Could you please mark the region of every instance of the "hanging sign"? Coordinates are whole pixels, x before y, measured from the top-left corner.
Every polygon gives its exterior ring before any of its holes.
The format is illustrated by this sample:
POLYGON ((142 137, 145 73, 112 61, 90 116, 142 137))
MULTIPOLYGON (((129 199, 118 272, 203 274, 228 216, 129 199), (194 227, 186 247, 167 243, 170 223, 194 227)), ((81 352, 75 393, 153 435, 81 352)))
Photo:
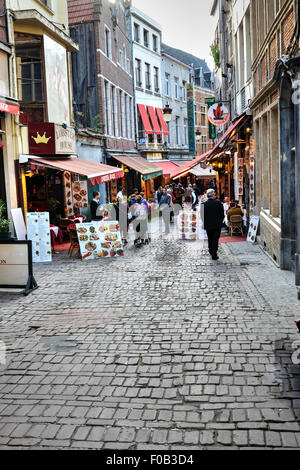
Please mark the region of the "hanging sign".
POLYGON ((250 155, 249 164, 250 162, 249 177, 249 206, 250 204, 249 212, 251 218, 254 214, 255 200, 255 159, 254 155, 250 155))
POLYGON ((227 107, 223 104, 215 103, 208 109, 208 119, 211 124, 215 126, 221 126, 225 124, 229 121, 230 117, 230 113, 227 107))
POLYGON ((32 256, 32 241, 21 241, 9 240, 7 241, 0 241, 0 288, 8 289, 15 288, 20 289, 24 288, 24 295, 27 295, 38 287, 33 275, 32 256))

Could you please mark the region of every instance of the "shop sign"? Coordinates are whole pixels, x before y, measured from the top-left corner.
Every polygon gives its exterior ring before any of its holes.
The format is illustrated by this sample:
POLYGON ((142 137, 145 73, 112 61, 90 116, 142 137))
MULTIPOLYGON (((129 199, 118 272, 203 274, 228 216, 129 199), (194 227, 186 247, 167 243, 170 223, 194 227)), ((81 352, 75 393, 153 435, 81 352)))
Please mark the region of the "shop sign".
POLYGON ((76 153, 76 141, 75 130, 69 127, 65 128, 60 125, 52 123, 35 123, 28 123, 29 153, 33 155, 68 155, 76 153))
POLYGON ((216 126, 221 126, 225 124, 229 121, 230 117, 230 114, 228 108, 223 104, 215 103, 209 108, 208 113, 208 119, 210 123, 216 126))
POLYGON ((33 275, 32 258, 32 241, 21 241, 9 240, 7 241, 0 241, 0 288, 10 289, 11 288, 24 288, 24 295, 27 295, 38 287, 33 275))
POLYGON ((123 246, 120 231, 119 223, 116 221, 109 221, 99 222, 95 221, 90 223, 76 224, 81 256, 83 260, 101 259, 115 257, 123 257, 124 255, 123 246))
POLYGON ((0 110, 1 112, 5 112, 17 115, 21 114, 20 113, 20 108, 18 105, 14 105, 6 103, 7 102, 1 102, 0 100, 0 110))
POLYGON ((194 105, 194 101, 192 100, 188 100, 187 103, 187 108, 188 124, 188 128, 189 148, 189 152, 194 153, 196 150, 195 129, 195 120, 194 105))

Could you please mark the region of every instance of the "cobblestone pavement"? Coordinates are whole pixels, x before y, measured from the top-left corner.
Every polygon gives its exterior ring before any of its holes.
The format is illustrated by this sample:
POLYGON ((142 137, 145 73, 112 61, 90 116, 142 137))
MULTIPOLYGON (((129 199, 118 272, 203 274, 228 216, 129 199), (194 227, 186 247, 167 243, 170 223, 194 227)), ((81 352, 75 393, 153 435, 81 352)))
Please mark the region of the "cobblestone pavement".
POLYGON ((292 364, 293 342, 299 339, 293 322, 300 314, 296 293, 287 276, 279 271, 257 247, 248 247, 247 243, 222 245, 220 262, 213 262, 197 243, 160 239, 139 250, 129 248, 124 259, 82 262, 57 255, 52 265, 36 265, 36 277, 40 288, 26 298, 15 293, 0 293, 0 339, 7 344, 7 362, 0 370, 0 448, 149 449, 193 450, 197 449, 300 448, 300 366, 292 364))

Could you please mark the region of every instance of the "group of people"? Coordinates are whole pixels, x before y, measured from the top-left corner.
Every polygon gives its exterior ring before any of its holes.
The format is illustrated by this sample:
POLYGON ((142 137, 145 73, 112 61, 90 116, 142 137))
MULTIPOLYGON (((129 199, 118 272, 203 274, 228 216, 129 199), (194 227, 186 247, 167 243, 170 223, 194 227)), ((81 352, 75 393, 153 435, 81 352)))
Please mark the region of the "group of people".
MULTIPOLYGON (((175 212, 184 205, 190 205, 194 210, 198 204, 204 204, 204 229, 207 231, 209 252, 214 260, 218 260, 218 253, 219 239, 221 235, 221 231, 224 224, 228 227, 228 223, 232 215, 240 215, 244 218, 246 218, 245 214, 237 201, 230 202, 229 198, 225 198, 223 204, 216 196, 216 192, 214 188, 209 188, 204 194, 202 189, 195 184, 184 187, 181 183, 177 184, 173 183, 164 187, 159 187, 155 193, 155 206, 163 220, 165 228, 165 234, 170 233, 170 225, 173 221, 174 215, 179 215, 175 212)), ((130 224, 133 226, 136 239, 145 239, 148 235, 148 217, 151 211, 151 206, 145 197, 144 193, 134 189, 128 199, 123 193, 121 188, 117 194, 117 198, 113 205, 115 212, 114 217, 119 221, 121 234, 123 240, 126 245, 127 237, 130 224)), ((92 220, 104 220, 110 217, 108 211, 101 206, 99 192, 95 192, 90 207, 91 208, 92 220)))

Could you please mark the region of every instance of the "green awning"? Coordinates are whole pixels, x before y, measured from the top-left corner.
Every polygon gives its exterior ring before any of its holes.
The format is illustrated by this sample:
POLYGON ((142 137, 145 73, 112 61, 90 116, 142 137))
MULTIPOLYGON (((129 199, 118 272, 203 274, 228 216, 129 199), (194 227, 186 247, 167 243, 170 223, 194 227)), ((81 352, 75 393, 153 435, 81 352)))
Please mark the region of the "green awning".
POLYGON ((111 154, 111 158, 112 157, 124 165, 140 173, 144 181, 163 175, 163 170, 157 167, 155 164, 140 156, 135 156, 115 155, 111 154))

